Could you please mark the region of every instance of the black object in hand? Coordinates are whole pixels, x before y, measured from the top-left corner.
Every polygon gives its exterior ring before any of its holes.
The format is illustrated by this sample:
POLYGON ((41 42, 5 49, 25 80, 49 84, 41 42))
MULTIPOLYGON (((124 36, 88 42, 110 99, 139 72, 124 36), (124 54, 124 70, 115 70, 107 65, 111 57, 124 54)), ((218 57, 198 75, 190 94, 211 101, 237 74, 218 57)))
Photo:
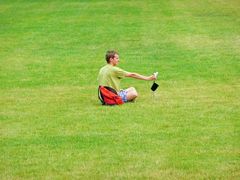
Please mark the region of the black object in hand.
POLYGON ((154 91, 158 88, 159 85, 158 84, 154 82, 152 86, 151 85, 151 90, 154 91))

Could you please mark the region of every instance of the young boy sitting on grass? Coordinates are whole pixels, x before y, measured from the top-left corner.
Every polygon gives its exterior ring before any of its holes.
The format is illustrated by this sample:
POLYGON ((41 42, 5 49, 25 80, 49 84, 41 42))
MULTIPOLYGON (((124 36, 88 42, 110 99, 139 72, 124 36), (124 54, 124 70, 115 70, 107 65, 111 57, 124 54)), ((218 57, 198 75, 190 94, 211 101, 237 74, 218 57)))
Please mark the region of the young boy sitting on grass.
POLYGON ((123 102, 127 102, 132 101, 137 98, 138 94, 135 88, 134 87, 130 87, 124 90, 120 88, 120 81, 125 77, 129 77, 137 79, 149 81, 156 80, 156 79, 155 75, 146 76, 133 72, 128 72, 118 67, 117 66, 120 61, 119 59, 119 55, 116 51, 112 50, 111 51, 107 51, 105 58, 106 58, 107 63, 105 66, 101 68, 99 72, 98 79, 99 86, 107 86, 112 88, 116 90, 119 96, 122 98, 123 102))

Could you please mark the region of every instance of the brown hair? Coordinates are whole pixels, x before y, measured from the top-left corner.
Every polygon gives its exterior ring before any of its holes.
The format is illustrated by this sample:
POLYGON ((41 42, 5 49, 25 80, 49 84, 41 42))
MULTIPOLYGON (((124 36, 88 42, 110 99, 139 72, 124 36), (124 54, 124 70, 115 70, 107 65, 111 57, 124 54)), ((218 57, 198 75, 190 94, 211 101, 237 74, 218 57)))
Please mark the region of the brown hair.
POLYGON ((109 63, 111 58, 114 58, 117 53, 118 55, 118 52, 114 50, 110 50, 106 52, 105 58, 107 62, 108 63, 109 63))

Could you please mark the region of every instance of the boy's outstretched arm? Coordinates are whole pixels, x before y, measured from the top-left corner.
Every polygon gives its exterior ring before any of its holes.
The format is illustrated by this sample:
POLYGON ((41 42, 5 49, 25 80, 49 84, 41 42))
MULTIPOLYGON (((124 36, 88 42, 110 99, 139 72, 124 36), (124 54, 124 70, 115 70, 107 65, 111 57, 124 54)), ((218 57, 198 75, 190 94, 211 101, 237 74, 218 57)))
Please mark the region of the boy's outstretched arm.
POLYGON ((154 74, 149 76, 145 76, 137 73, 130 72, 128 73, 124 76, 133 78, 137 79, 151 81, 152 80, 156 80, 156 76, 154 74))

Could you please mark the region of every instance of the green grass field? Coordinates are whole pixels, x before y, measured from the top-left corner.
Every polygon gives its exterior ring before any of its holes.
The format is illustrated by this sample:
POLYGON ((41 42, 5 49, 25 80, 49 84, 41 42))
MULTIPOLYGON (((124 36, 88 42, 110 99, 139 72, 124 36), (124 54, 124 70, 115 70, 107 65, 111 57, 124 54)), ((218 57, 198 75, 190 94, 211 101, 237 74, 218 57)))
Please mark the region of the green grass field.
POLYGON ((200 1, 182 0, 161 1, 155 0, 121 0, 113 1, 109 0, 49 1, 1 0, 0 5, 0 150, 0 179, 239 179, 240 175, 240 18, 240 2, 236 0, 204 0, 200 1), (140 94, 136 102, 113 107, 101 106, 97 98, 97 77, 99 69, 105 64, 105 52, 110 49, 116 49, 120 54, 121 61, 119 65, 123 69, 147 75, 159 70, 159 88, 153 97, 150 90, 151 82, 128 79, 123 79, 122 88, 134 86, 140 94))

